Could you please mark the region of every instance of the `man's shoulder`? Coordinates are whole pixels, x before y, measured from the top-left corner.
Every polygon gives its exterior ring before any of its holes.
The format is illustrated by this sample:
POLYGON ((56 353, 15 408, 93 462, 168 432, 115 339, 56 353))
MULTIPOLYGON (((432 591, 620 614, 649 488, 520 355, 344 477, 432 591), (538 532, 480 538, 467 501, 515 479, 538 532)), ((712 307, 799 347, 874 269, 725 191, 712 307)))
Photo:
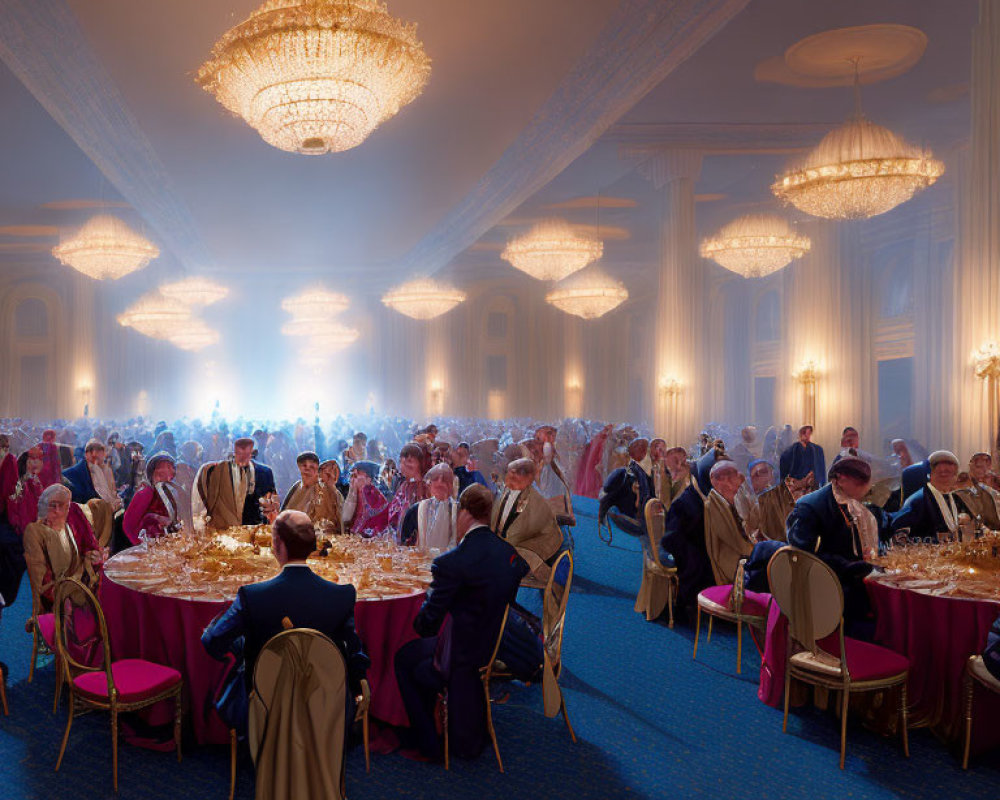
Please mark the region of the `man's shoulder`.
POLYGON ((829 502, 832 491, 832 486, 828 483, 826 486, 802 496, 795 504, 796 509, 802 509, 810 511, 818 511, 826 506, 829 502))
POLYGON ((325 593, 330 597, 354 595, 356 591, 353 585, 340 585, 330 581, 316 574, 308 566, 287 566, 279 574, 270 579, 241 587, 240 592, 252 599, 293 590, 297 587, 303 585, 308 585, 308 590, 312 593, 325 593))

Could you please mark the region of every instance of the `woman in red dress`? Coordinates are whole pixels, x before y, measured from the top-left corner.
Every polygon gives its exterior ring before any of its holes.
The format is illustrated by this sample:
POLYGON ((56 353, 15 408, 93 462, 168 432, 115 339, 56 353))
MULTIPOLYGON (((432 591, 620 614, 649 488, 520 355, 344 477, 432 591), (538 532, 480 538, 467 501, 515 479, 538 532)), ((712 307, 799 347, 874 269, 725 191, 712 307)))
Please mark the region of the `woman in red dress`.
POLYGON ((605 444, 613 428, 612 424, 608 424, 586 445, 580 459, 575 482, 575 495, 597 499, 603 484, 604 476, 602 472, 605 444))
POLYGON ((133 546, 140 543, 139 533, 144 530, 148 538, 158 537, 179 528, 178 515, 178 489, 173 483, 176 472, 174 459, 168 453, 158 453, 149 459, 146 466, 147 480, 133 497, 124 515, 123 524, 124 533, 133 546))

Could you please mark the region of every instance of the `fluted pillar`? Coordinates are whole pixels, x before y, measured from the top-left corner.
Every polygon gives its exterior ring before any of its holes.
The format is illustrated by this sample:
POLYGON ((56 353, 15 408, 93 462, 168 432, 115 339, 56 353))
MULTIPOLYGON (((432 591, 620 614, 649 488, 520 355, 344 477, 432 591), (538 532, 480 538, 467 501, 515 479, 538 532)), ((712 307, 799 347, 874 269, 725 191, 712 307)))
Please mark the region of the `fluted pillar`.
POLYGON ((86 409, 91 416, 95 416, 95 408, 98 398, 98 391, 95 367, 95 306, 94 281, 82 275, 73 275, 71 279, 72 292, 71 301, 72 333, 70 339, 70 362, 59 367, 68 378, 66 385, 64 402, 69 418, 81 417, 86 409))
POLYGON ((1000 72, 1000 0, 980 0, 980 17, 972 38, 971 103, 971 142, 962 164, 959 178, 957 255, 954 276, 955 370, 952 385, 956 387, 953 442, 961 458, 988 447, 995 452, 998 444, 988 441, 991 424, 987 413, 989 382, 976 377, 974 353, 989 342, 1000 343, 1000 83, 995 79, 1000 72))

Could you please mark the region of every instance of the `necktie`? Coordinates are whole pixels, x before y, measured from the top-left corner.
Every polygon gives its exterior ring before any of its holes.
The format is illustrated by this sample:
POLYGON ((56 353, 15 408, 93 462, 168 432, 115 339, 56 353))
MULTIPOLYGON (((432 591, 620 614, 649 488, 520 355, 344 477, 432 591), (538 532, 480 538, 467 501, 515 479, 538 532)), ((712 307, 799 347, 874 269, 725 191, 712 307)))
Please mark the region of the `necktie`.
POLYGON ((860 539, 858 528, 853 519, 847 506, 841 506, 842 512, 850 528, 852 537, 852 545, 855 557, 863 560, 863 550, 860 539))

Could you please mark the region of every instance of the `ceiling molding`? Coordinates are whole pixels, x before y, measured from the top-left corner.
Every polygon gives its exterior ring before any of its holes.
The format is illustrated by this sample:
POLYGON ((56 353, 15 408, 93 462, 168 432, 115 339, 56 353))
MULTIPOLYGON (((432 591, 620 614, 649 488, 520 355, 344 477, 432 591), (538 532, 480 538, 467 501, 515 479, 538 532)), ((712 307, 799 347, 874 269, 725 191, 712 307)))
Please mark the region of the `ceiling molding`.
POLYGON ((597 39, 524 130, 462 201, 400 261, 402 274, 433 273, 444 266, 551 181, 604 134, 619 119, 745 7, 750 0, 622 0, 597 39))
POLYGON ((0 0, 0 58, 158 235, 161 244, 190 269, 210 264, 212 260, 197 230, 192 214, 175 192, 165 168, 109 75, 97 58, 76 17, 64 0, 0 0))

